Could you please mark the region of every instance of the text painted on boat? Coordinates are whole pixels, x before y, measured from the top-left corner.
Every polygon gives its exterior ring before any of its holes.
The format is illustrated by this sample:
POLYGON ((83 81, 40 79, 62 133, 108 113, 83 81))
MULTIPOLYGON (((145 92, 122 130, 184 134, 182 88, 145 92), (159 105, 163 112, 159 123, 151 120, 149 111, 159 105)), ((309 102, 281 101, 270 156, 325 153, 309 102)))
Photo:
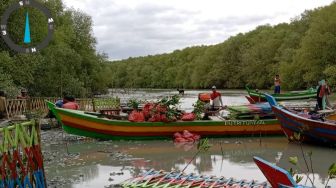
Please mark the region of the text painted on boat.
POLYGON ((261 120, 251 120, 247 121, 237 120, 229 120, 224 122, 226 126, 227 125, 264 125, 265 123, 265 121, 261 120))

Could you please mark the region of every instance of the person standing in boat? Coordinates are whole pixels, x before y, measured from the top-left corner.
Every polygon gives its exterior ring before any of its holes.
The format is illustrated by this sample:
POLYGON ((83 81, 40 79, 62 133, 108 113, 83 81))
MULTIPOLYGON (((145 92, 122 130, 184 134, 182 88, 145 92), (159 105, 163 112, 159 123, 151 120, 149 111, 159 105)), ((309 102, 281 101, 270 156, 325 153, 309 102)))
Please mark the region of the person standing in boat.
POLYGON ((318 82, 317 95, 316 97, 317 101, 317 109, 315 110, 321 110, 322 108, 322 97, 320 97, 320 94, 322 86, 322 82, 320 81, 318 82))
POLYGON ((279 75, 276 75, 274 81, 274 86, 275 86, 274 90, 274 94, 280 94, 280 87, 281 81, 279 75))
POLYGON ((217 93, 216 86, 212 86, 212 92, 210 96, 211 100, 212 100, 212 104, 211 106, 212 110, 218 110, 222 108, 223 108, 223 104, 222 100, 221 95, 218 91, 217 93))
POLYGON ((319 84, 320 85, 318 91, 318 102, 319 110, 325 110, 326 108, 326 101, 327 89, 325 80, 321 80, 319 84))
POLYGON ((333 108, 331 104, 329 99, 329 95, 331 95, 331 89, 329 85, 328 84, 327 80, 325 80, 325 84, 326 96, 326 108, 331 109, 333 108))

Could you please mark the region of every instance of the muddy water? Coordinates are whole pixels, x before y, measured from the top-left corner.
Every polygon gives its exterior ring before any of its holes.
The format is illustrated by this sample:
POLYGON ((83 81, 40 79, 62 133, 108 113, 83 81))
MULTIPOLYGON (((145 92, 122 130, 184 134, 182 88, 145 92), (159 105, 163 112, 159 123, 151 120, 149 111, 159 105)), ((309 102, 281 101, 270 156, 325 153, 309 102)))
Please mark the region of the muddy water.
MULTIPOLYGON (((84 187, 110 187, 138 174, 147 169, 153 168, 159 170, 161 169, 169 171, 173 169, 182 170, 190 160, 196 152, 196 146, 192 144, 175 144, 170 140, 146 141, 100 141, 73 136, 65 134, 62 130, 50 130, 42 133, 43 143, 43 151, 45 158, 45 169, 47 176, 49 187, 81 188, 84 187)), ((305 169, 305 165, 302 157, 300 146, 295 144, 288 143, 286 137, 260 137, 256 136, 245 138, 232 138, 210 139, 212 146, 208 152, 201 154, 187 167, 186 172, 193 172, 197 174, 202 174, 231 177, 242 179, 264 181, 266 180, 253 162, 253 156, 259 156, 286 169, 292 168, 297 169, 305 169), (288 158, 292 156, 299 156, 299 167, 295 167, 288 162, 288 158)), ((336 161, 336 149, 327 148, 316 146, 303 145, 304 152, 313 151, 312 157, 314 174, 310 173, 310 177, 314 178, 316 187, 323 187, 328 175, 327 171, 330 165, 336 161)), ((151 100, 164 96, 176 93, 175 91, 169 91, 165 90, 161 91, 156 90, 154 91, 138 91, 125 94, 121 92, 112 94, 117 95, 122 99, 126 101, 128 97, 134 97, 151 100)), ((222 91, 224 104, 243 104, 248 102, 244 99, 244 91, 222 91)), ((181 108, 190 110, 198 93, 203 91, 187 91, 182 99, 181 108)), ((332 180, 328 183, 332 187, 336 187, 336 181, 332 180)), ((301 183, 309 185, 309 182, 304 179, 301 183)))

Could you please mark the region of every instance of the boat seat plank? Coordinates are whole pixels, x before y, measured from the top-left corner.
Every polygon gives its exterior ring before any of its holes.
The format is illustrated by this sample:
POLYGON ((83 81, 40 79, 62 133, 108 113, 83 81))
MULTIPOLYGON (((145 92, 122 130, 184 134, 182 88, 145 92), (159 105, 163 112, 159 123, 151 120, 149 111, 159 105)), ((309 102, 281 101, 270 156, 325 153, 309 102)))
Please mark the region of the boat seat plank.
POLYGON ((209 116, 210 119, 214 121, 224 121, 225 119, 219 116, 209 116))

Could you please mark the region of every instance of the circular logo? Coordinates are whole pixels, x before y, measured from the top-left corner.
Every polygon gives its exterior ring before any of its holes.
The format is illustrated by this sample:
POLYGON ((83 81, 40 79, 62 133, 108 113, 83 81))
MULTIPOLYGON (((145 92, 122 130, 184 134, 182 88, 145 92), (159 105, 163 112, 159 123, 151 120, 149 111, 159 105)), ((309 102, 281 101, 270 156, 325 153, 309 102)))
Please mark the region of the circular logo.
POLYGON ((5 11, 1 18, 1 35, 3 39, 10 48, 15 51, 21 53, 33 53, 38 51, 46 47, 52 39, 52 38, 54 31, 54 20, 52 17, 51 13, 46 7, 39 3, 33 0, 24 0, 13 4, 8 8, 5 11), (47 35, 40 43, 32 45, 30 33, 29 12, 27 11, 25 15, 24 37, 23 42, 25 44, 24 46, 16 44, 10 37, 8 30, 8 21, 10 17, 10 15, 14 12, 24 7, 30 7, 35 8, 39 11, 43 13, 47 19, 48 27, 48 33, 47 35))

